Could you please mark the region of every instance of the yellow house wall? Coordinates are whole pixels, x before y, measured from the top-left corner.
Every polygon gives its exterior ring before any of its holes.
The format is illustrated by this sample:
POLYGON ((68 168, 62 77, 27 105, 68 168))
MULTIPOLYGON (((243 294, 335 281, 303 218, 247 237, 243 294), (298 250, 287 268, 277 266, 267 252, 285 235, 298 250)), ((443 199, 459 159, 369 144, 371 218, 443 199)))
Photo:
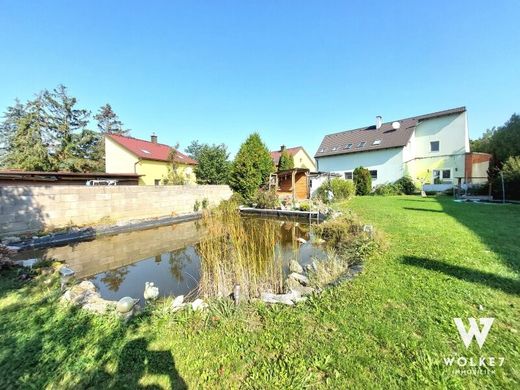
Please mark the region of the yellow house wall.
MULTIPOLYGON (((168 177, 168 168, 169 164, 168 162, 148 160, 140 160, 137 166, 137 173, 141 175, 139 183, 141 185, 155 185, 157 179, 162 186, 164 179, 168 177)), ((193 166, 187 165, 179 165, 177 172, 183 175, 189 184, 196 184, 196 178, 193 170, 193 166)))
POLYGON ((294 164, 295 168, 303 168, 308 169, 311 171, 316 171, 316 166, 314 160, 311 159, 303 150, 299 150, 293 157, 294 161, 294 164))
POLYGON ((105 169, 106 173, 136 173, 134 164, 138 161, 138 158, 132 153, 108 137, 105 137, 105 169))
POLYGON ((457 178, 464 177, 465 157, 464 155, 451 155, 453 156, 437 157, 431 157, 412 160, 405 164, 405 174, 408 175, 414 179, 426 184, 430 183, 433 184, 433 170, 442 169, 451 169, 451 179, 454 185, 457 183, 457 178))
POLYGON ((404 170, 405 174, 420 182, 433 184, 433 170, 442 169, 450 169, 452 183, 457 184, 457 178, 464 177, 465 157, 464 153, 469 152, 469 143, 467 127, 467 117, 465 111, 464 113, 426 120, 419 124, 412 135, 409 142, 403 149, 404 170), (440 150, 436 152, 430 151, 430 141, 439 141, 440 145, 440 150))

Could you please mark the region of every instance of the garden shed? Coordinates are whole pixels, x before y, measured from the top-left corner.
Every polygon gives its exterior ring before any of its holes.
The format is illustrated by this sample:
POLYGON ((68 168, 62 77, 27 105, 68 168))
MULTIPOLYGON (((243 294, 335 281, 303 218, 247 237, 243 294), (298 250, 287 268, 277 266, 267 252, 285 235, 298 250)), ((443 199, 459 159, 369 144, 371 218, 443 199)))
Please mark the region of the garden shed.
POLYGON ((276 188, 277 194, 281 197, 289 196, 296 201, 308 199, 310 194, 309 187, 309 176, 310 172, 309 169, 299 168, 295 168, 293 169, 280 171, 271 175, 270 188, 276 188))

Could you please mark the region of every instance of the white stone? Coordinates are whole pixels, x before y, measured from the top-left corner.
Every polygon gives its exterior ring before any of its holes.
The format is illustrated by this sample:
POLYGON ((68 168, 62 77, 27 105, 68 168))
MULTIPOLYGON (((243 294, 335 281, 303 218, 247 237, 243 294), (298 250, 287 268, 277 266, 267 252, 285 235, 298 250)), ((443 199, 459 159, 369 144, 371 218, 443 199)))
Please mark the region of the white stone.
POLYGON ((126 313, 132 310, 134 306, 138 303, 139 300, 131 298, 132 297, 123 297, 118 301, 116 306, 116 310, 121 313, 126 313))
POLYGON ((303 273, 303 268, 296 260, 292 259, 289 263, 289 268, 290 272, 299 273, 303 273))
POLYGON ((68 277, 70 277, 74 275, 75 273, 75 271, 70 268, 69 268, 65 266, 61 267, 59 271, 61 276, 68 277))
POLYGON ((172 304, 172 308, 182 307, 184 303, 184 297, 183 295, 179 295, 173 300, 172 304))
POLYGON ((22 259, 21 264, 23 267, 32 268, 38 261, 39 260, 34 258, 32 259, 23 260, 22 259))
POLYGON ((299 282, 304 285, 308 285, 309 283, 309 279, 305 276, 294 272, 289 275, 289 278, 291 278, 299 282))
POLYGON ((192 302, 192 309, 195 311, 202 310, 206 308, 208 305, 201 299, 199 298, 192 302))
POLYGON ((298 240, 297 241, 302 244, 305 244, 307 241, 304 239, 300 237, 296 239, 298 240))

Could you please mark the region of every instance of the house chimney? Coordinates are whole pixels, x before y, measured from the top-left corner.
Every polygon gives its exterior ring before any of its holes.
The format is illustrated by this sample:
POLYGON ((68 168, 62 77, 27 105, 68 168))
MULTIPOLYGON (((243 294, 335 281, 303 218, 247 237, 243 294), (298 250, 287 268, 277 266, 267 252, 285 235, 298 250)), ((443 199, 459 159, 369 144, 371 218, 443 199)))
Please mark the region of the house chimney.
POLYGON ((279 151, 283 152, 286 148, 286 146, 285 145, 281 145, 281 150, 279 151))
POLYGON ((158 140, 158 138, 156 134, 154 133, 152 133, 151 138, 151 142, 156 144, 158 140))
POLYGON ((382 124, 382 116, 378 116, 380 115, 376 116, 376 130, 380 129, 380 128, 382 124))

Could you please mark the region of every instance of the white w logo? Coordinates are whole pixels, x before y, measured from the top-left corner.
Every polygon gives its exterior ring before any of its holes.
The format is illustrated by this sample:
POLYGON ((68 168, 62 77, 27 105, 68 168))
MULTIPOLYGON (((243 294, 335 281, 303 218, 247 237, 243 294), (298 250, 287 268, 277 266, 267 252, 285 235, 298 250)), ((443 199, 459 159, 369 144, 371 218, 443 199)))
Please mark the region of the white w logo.
POLYGON ((492 325, 494 321, 494 318, 480 318, 479 320, 481 325, 483 325, 482 331, 480 330, 475 318, 468 318, 470 326, 468 331, 467 331, 461 318, 454 318, 454 321, 462 339, 465 346, 468 348, 474 336, 476 340, 481 349, 486 339, 492 325))

